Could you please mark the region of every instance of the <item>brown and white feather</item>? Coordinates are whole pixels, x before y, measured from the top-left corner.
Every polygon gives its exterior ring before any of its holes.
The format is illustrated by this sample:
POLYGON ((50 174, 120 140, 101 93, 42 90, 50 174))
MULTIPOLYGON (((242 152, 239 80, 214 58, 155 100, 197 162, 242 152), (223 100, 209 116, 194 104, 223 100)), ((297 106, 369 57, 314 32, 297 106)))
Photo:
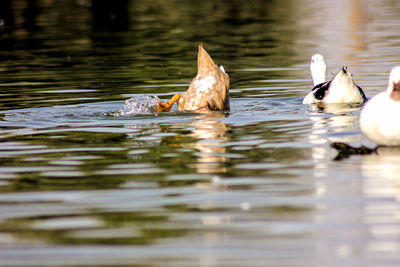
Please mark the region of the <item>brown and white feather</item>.
POLYGON ((202 45, 199 45, 197 64, 197 74, 190 84, 188 90, 183 94, 179 100, 178 105, 179 110, 199 111, 210 110, 217 110, 226 111, 230 109, 229 96, 229 76, 223 70, 223 68, 219 68, 214 62, 203 47, 202 45))

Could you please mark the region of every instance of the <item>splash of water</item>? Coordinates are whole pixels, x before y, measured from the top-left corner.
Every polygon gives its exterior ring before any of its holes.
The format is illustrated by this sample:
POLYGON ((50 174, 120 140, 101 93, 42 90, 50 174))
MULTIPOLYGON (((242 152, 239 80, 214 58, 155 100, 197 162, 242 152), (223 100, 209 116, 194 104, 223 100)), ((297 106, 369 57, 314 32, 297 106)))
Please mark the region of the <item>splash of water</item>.
POLYGON ((136 96, 125 101, 124 105, 123 105, 122 109, 115 112, 111 115, 118 116, 125 116, 140 115, 153 114, 157 114, 157 112, 154 107, 160 100, 157 96, 153 96, 144 95, 140 96, 136 96))

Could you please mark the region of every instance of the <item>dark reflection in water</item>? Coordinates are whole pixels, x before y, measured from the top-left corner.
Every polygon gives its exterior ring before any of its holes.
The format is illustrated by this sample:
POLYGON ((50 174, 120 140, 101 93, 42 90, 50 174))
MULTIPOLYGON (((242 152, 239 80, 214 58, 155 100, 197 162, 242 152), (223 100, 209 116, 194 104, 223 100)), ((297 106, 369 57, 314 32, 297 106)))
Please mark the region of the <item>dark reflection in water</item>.
MULTIPOLYGON (((14 26, 12 33, 1 36, 0 48, 5 57, 3 72, 8 74, 4 79, 7 84, 2 86, 10 101, 17 99, 17 103, 0 103, 6 108, 18 108, 26 106, 50 106, 54 104, 49 98, 60 98, 59 103, 66 104, 80 102, 121 99, 121 94, 138 93, 146 92, 145 86, 158 84, 157 93, 171 93, 171 88, 161 86, 172 82, 179 85, 189 83, 195 72, 195 48, 197 44, 205 42, 217 61, 226 66, 232 77, 232 84, 239 86, 244 83, 248 86, 249 82, 260 78, 250 73, 234 72, 243 65, 243 60, 253 63, 246 68, 269 66, 273 56, 290 57, 293 53, 288 45, 296 33, 292 28, 282 28, 289 34, 279 35, 272 26, 278 18, 280 24, 284 23, 278 13, 277 3, 260 1, 249 5, 244 5, 238 2, 211 2, 213 1, 187 3, 165 1, 148 3, 117 1, 110 7, 103 1, 93 1, 91 8, 66 1, 57 2, 53 8, 44 2, 30 1, 16 1, 13 9, 18 21, 23 21, 14 26), (72 93, 81 89, 92 90, 76 96, 72 93), (66 95, 58 95, 68 90, 72 90, 66 95), (278 40, 285 35, 288 40, 278 40), (88 22, 93 23, 92 27, 88 27, 88 22), (128 9, 132 15, 128 18, 128 9), (277 44, 282 41, 287 43, 277 44)), ((285 65, 285 61, 281 61, 280 66, 285 65)))
POLYGON ((0 266, 300 266, 324 266, 332 263, 361 266, 398 266, 400 262, 398 244, 399 207, 398 150, 380 149, 377 155, 357 156, 338 162, 332 160, 336 154, 329 146, 332 142, 372 145, 361 134, 358 126, 359 106, 332 105, 323 107, 302 105, 302 98, 311 88, 308 65, 310 55, 318 52, 324 54, 330 71, 347 64, 369 97, 385 88, 388 72, 399 54, 399 5, 394 1, 356 0, 333 3, 329 1, 187 1, 81 0, 77 1, 18 0, 0 2, 0 266), (195 114, 174 109, 170 113, 118 116, 126 99, 155 95, 165 100, 175 93, 185 91, 196 72, 197 47, 202 42, 215 61, 224 66, 230 76, 231 110, 229 114, 195 114))
POLYGON ((126 31, 129 27, 129 0, 118 0, 111 3, 107 1, 95 0, 91 2, 92 17, 94 30, 103 31, 105 30, 110 31, 126 31))
POLYGON ((1 1, 0 6, 0 24, 2 28, 6 26, 9 27, 13 25, 14 25, 14 15, 12 9, 12 1, 10 0, 4 0, 6 1, 1 1))

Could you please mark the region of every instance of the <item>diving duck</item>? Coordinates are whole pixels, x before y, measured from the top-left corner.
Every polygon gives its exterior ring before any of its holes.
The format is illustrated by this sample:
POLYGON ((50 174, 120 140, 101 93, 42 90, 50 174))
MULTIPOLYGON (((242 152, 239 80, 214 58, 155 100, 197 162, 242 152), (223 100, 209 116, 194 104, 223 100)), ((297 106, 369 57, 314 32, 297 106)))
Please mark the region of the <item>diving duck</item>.
POLYGON ((193 111, 197 112, 218 111, 229 111, 230 107, 229 96, 229 77, 222 66, 218 67, 203 47, 203 46, 199 44, 197 62, 197 75, 191 82, 187 91, 181 94, 174 95, 170 101, 164 103, 160 102, 157 104, 156 109, 160 111, 169 111, 175 102, 177 102, 179 111, 193 111))
POLYGON ((363 133, 370 139, 379 145, 386 146, 400 146, 400 121, 397 116, 400 114, 400 66, 396 66, 391 71, 389 78, 389 83, 386 91, 380 93, 370 99, 365 105, 361 112, 360 119, 360 126, 363 133))
POLYGON ((366 101, 366 97, 362 89, 354 83, 351 73, 347 69, 347 67, 342 67, 335 75, 332 80, 326 82, 326 65, 323 56, 319 54, 316 54, 311 57, 310 69, 314 87, 311 92, 307 94, 303 100, 303 104, 322 103, 358 103, 362 104, 366 101))

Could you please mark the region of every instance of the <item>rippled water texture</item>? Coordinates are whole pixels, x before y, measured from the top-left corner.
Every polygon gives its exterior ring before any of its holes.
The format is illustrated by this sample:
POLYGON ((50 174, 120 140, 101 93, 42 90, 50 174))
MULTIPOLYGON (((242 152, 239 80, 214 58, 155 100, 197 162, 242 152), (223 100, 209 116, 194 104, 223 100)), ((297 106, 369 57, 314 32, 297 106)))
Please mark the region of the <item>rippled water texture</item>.
POLYGON ((311 54, 322 53, 327 61, 329 78, 343 65, 347 66, 368 97, 385 90, 391 66, 400 64, 400 3, 388 0, 256 1, 97 1, 3 0, 0 7, 0 266, 400 266, 400 150, 396 148, 378 148, 378 154, 354 156, 338 161, 330 143, 337 141, 373 147, 373 143, 362 136, 358 125, 360 106, 333 105, 322 107, 302 105, 302 98, 311 88, 309 61, 311 54), (201 42, 218 65, 223 65, 230 77, 231 112, 200 114, 178 111, 176 106, 168 113, 157 113, 151 108, 155 100, 167 100, 176 93, 185 91, 196 72, 197 47, 201 42))

